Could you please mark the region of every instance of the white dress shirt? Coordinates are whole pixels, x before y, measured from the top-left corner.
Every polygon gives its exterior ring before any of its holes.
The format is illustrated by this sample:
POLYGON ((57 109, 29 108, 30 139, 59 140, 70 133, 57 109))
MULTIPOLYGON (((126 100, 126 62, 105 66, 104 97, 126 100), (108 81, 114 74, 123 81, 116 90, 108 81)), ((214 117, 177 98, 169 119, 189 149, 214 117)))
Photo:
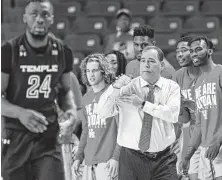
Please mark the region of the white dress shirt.
POLYGON ((139 76, 131 81, 128 85, 123 87, 119 90, 113 88, 111 85, 103 95, 104 96, 98 103, 97 110, 101 119, 102 118, 113 116, 119 113, 119 125, 117 141, 119 145, 125 147, 136 150, 139 150, 139 143, 144 113, 145 112, 153 116, 153 122, 151 132, 150 146, 147 152, 158 152, 163 150, 172 144, 176 140, 175 133, 173 123, 177 123, 180 109, 180 88, 178 84, 170 79, 166 79, 162 77, 155 83, 154 98, 154 104, 146 101, 143 109, 138 108, 130 104, 119 101, 118 97, 120 96, 136 94, 137 95, 144 100, 148 94, 149 90, 148 83, 139 76))

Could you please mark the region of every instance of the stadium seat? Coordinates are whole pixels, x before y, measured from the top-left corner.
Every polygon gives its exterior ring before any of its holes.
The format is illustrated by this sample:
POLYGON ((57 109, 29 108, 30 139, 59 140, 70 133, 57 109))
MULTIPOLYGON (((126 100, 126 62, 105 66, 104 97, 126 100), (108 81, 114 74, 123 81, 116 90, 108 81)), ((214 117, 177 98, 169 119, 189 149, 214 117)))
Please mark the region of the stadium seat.
POLYGON ((84 7, 88 0, 55 0, 58 1, 60 3, 73 3, 74 1, 80 3, 81 7, 84 7))
MULTIPOLYGON (((185 1, 183 0, 167 0, 169 1, 185 1)), ((198 1, 199 2, 204 0, 188 0, 191 1, 198 1)), ((165 0, 165 1, 166 1, 166 0, 165 0)))
POLYGON ((73 1, 74 2, 61 3, 55 4, 54 9, 55 9, 54 12, 55 15, 60 16, 60 15, 68 17, 72 17, 72 18, 77 16, 81 14, 81 4, 77 2, 73 1))
POLYGON ((71 3, 75 1, 75 2, 88 1, 86 0, 55 0, 58 1, 60 3, 71 3))
MULTIPOLYGON (((0 2, 2 2, 1 6, 2 4, 2 7, 6 8, 11 8, 11 1, 7 0, 3 0, 0 2)), ((2 8, 2 9, 3 9, 4 8, 2 8)))
POLYGON ((222 17, 222 9, 221 11, 222 5, 222 1, 220 0, 221 1, 217 0, 213 0, 207 1, 205 0, 203 3, 203 4, 200 10, 201 14, 206 15, 214 16, 218 16, 222 17))
POLYGON ((66 34, 70 31, 70 29, 69 20, 65 17, 61 17, 63 16, 59 17, 58 17, 54 19, 54 22, 51 29, 52 29, 52 32, 56 34, 55 35, 62 39, 64 39, 66 34))
MULTIPOLYGON (((133 17, 131 23, 131 27, 133 28, 140 25, 141 24, 145 24, 145 19, 141 17, 133 17)), ((116 18, 113 18, 109 26, 109 33, 113 33, 116 32, 116 18)))
POLYGON ((86 57, 85 56, 83 53, 79 52, 74 52, 73 54, 74 62, 72 62, 76 65, 80 65, 82 60, 86 57))
POLYGON ((156 33, 155 35, 156 45, 162 49, 165 53, 167 53, 171 51, 174 51, 176 48, 176 44, 177 42, 180 38, 180 34, 178 33, 156 33))
POLYGON ((165 4, 164 2, 163 7, 160 14, 162 15, 169 16, 174 16, 187 17, 195 15, 199 13, 199 2, 197 1, 192 0, 184 1, 179 1, 173 0, 171 1, 165 1, 165 4))
POLYGON ((220 31, 222 30, 211 33, 188 33, 185 35, 194 36, 206 36, 211 40, 214 45, 214 47, 216 51, 219 50, 221 51, 222 49, 222 31, 220 31))
POLYGON ((220 33, 215 33, 207 34, 207 37, 213 42, 215 49, 215 50, 219 50, 222 51, 222 32, 218 32, 220 33))
POLYGON ((124 6, 129 9, 132 13, 132 14, 134 17, 137 16, 143 16, 147 18, 148 17, 152 17, 157 15, 159 11, 160 5, 158 2, 152 1, 128 1, 130 2, 126 2, 124 6))
POLYGON ((155 32, 160 33, 169 33, 180 32, 182 28, 182 19, 175 17, 156 17, 154 18, 149 21, 149 25, 155 29, 155 32))
POLYGON ((167 54, 166 57, 166 58, 171 65, 176 69, 174 70, 179 70, 180 68, 180 66, 177 61, 176 57, 176 53, 175 52, 171 52, 167 54))
POLYGON ((220 27, 220 20, 216 17, 192 17, 188 19, 184 22, 184 32, 188 32, 193 33, 193 32, 208 33, 213 32, 219 29, 220 27))
MULTIPOLYGON (((24 8, 27 2, 27 0, 15 0, 15 6, 18 7, 23 7, 24 8)), ((58 0, 49 0, 53 3, 52 4, 58 3, 60 1, 58 0)), ((2 0, 5 1, 11 1, 9 0, 2 0)))
MULTIPOLYGON (((138 2, 139 1, 155 1, 153 0, 122 0, 122 1, 124 5, 130 1, 138 2)), ((166 0, 154 0, 157 2, 161 3, 165 1, 166 0)))
POLYGON ((18 7, 14 8, 3 8, 3 12, 4 14, 3 19, 4 17, 3 22, 8 23, 21 23, 23 22, 22 18, 23 20, 23 16, 24 10, 21 8, 18 7))
POLYGON ((99 17, 80 17, 79 19, 78 17, 74 23, 72 31, 75 33, 81 34, 88 33, 93 33, 102 36, 106 35, 107 31, 107 22, 105 18, 99 17))
POLYGON ((2 39, 5 41, 9 40, 16 37, 17 36, 21 35, 25 32, 23 31, 5 31, 7 32, 2 32, 2 39))
POLYGON ((214 52, 212 56, 213 61, 217 64, 221 64, 222 66, 222 51, 217 51, 219 52, 214 52))
POLYGON ((133 19, 132 17, 131 27, 132 29, 139 26, 140 25, 146 24, 145 23, 145 19, 141 17, 134 17, 133 19))
POLYGON ((65 43, 65 44, 69 45, 73 52, 83 52, 87 54, 87 53, 98 52, 102 52, 102 47, 100 43, 101 41, 99 37, 100 36, 94 35, 79 35, 71 34, 66 36, 64 41, 65 43))
MULTIPOLYGON (((26 4, 27 0, 15 0, 15 7, 23 7, 24 8, 26 4)), ((6 0, 8 1, 10 0, 6 0)), ((3 1, 4 1, 5 0, 3 0, 3 1)))
POLYGON ((25 25, 20 23, 21 24, 13 23, 3 23, 1 27, 3 39, 6 40, 8 40, 16 36, 23 34, 25 31, 25 25))
POLYGON ((92 16, 109 17, 114 17, 117 11, 120 7, 120 3, 119 2, 105 1, 105 2, 103 1, 99 2, 99 3, 95 1, 88 1, 87 5, 86 3, 85 11, 88 16, 92 16))

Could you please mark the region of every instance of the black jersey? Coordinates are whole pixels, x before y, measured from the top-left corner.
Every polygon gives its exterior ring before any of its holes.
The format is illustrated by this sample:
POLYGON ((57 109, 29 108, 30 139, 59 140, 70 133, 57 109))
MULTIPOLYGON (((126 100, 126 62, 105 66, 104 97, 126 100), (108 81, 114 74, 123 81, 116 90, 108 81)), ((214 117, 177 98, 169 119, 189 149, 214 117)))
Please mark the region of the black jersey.
MULTIPOLYGON (((17 105, 24 108, 31 109, 35 110, 42 113, 47 117, 57 114, 56 109, 55 101, 57 93, 56 92, 56 88, 63 73, 68 72, 72 70, 72 55, 71 50, 64 46, 61 42, 54 38, 50 37, 47 46, 41 48, 35 49, 30 46, 24 34, 8 42, 2 46, 2 72, 10 74, 10 78, 8 87, 6 91, 6 99, 13 104, 17 105)), ((5 126, 9 128, 24 128, 24 126, 18 121, 11 118, 7 118, 5 122, 5 126)))

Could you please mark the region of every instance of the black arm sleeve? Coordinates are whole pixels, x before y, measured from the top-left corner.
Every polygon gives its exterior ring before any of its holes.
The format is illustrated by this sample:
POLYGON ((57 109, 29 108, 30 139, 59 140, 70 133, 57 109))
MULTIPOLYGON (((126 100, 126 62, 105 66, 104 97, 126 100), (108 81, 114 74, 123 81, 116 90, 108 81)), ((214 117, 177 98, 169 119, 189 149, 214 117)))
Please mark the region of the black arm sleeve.
POLYGON ((68 72, 72 71, 73 67, 73 55, 71 49, 66 45, 65 44, 64 49, 65 55, 66 67, 64 71, 64 73, 68 73, 68 72))
POLYGON ((8 43, 4 44, 1 48, 1 72, 5 73, 10 74, 12 69, 12 52, 11 45, 8 43))

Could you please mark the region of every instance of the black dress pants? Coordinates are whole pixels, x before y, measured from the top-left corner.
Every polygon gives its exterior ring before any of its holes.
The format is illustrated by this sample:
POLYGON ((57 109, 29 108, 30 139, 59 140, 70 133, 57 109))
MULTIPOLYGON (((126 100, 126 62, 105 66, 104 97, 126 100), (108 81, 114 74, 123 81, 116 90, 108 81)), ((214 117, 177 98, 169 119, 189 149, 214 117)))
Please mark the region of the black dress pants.
POLYGON ((155 155, 147 153, 142 153, 142 152, 123 147, 122 148, 120 153, 119 166, 119 180, 178 180, 177 172, 176 170, 176 166, 177 158, 175 154, 171 152, 169 147, 155 155))

